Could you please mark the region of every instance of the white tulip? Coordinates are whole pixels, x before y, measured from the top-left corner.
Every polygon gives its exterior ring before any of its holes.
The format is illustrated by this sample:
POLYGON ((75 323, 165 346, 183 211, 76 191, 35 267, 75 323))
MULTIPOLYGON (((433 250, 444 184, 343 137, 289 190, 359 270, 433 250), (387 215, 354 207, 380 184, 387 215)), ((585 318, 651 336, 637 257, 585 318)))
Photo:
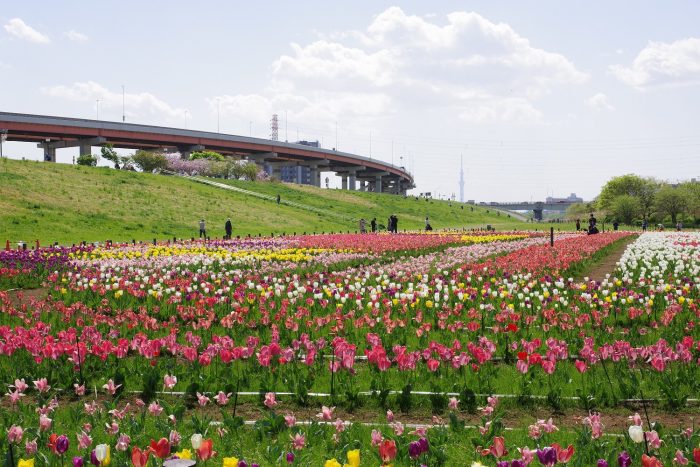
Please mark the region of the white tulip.
POLYGON ((196 433, 194 434, 193 434, 190 441, 194 450, 198 450, 201 446, 203 438, 201 434, 197 433, 196 433))
POLYGON ((642 427, 637 425, 633 425, 628 428, 629 435, 632 441, 636 443, 640 443, 644 441, 644 431, 642 427))

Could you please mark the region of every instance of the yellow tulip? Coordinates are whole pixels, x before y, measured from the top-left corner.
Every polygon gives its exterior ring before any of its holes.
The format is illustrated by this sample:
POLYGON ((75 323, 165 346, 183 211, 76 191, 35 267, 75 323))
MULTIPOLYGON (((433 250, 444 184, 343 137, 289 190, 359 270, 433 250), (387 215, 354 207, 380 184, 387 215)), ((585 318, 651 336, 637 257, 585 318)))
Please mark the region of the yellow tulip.
POLYGON ((353 449, 355 450, 348 451, 347 456, 348 464, 345 464, 351 467, 359 467, 360 465, 360 450, 358 449, 353 449))
POLYGON ((176 455, 179 457, 177 458, 191 460, 192 458, 192 454, 190 450, 188 449, 184 449, 176 453, 176 455))
POLYGON ((334 457, 333 459, 327 460, 324 465, 324 467, 342 467, 342 466, 334 457))
POLYGON ((238 458, 232 457, 227 457, 223 458, 223 463, 222 467, 237 467, 239 462, 238 458))
POLYGON ((34 458, 33 458, 25 460, 26 459, 20 459, 17 467, 34 467, 34 458))

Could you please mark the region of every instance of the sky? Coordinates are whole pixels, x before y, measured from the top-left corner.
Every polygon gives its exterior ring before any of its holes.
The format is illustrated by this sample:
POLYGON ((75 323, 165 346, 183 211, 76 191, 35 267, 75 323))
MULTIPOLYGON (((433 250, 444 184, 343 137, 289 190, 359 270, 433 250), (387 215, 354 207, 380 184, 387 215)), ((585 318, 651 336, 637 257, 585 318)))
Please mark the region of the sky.
MULTIPOLYGON (((169 126, 269 138, 271 114, 279 114, 280 140, 319 140, 322 145, 402 165, 414 174, 417 186, 412 192, 459 198, 460 159, 464 165, 465 201, 531 201, 574 193, 589 201, 612 176, 633 173, 674 182, 700 176, 700 1, 559 1, 555 0, 404 2, 366 1, 279 1, 257 2, 118 1, 6 2, 0 10, 0 111, 121 121, 123 111, 127 122, 169 126)), ((11 157, 43 158, 35 145, 7 142, 3 151, 11 157)), ((58 150, 58 162, 70 163, 78 149, 58 150)), ((340 180, 329 174, 332 187, 340 180)))

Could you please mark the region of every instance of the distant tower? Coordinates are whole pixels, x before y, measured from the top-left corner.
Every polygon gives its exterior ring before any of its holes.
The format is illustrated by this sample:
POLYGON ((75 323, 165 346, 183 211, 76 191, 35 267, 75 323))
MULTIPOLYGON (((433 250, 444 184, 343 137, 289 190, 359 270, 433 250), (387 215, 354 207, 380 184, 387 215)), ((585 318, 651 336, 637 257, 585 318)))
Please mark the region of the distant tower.
POLYGON ((279 140, 278 135, 279 126, 278 119, 278 114, 273 114, 273 115, 270 122, 271 124, 271 137, 270 139, 274 141, 278 141, 279 140))
POLYGON ((463 162, 463 158, 461 154, 460 157, 460 179, 459 183, 460 189, 460 202, 463 203, 464 201, 464 179, 463 162))

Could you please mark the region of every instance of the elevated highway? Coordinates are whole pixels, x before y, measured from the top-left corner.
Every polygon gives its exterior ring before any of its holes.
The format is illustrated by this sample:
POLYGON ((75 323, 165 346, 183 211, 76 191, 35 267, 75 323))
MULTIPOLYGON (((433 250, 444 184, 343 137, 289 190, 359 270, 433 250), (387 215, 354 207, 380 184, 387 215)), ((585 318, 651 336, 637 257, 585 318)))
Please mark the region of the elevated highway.
POLYGON ((115 148, 134 149, 163 149, 179 151, 184 159, 193 151, 212 150, 231 157, 252 161, 259 165, 271 168, 273 176, 279 174, 282 167, 297 166, 309 167, 312 185, 321 186, 321 172, 333 172, 342 178, 342 187, 352 190, 363 189, 379 192, 402 194, 415 186, 413 176, 401 167, 355 154, 291 143, 242 136, 158 126, 52 116, 0 112, 0 131, 5 131, 8 141, 34 142, 44 150, 44 161, 55 162, 57 149, 72 147, 80 147, 80 154, 90 154, 93 146, 112 144, 115 148))

